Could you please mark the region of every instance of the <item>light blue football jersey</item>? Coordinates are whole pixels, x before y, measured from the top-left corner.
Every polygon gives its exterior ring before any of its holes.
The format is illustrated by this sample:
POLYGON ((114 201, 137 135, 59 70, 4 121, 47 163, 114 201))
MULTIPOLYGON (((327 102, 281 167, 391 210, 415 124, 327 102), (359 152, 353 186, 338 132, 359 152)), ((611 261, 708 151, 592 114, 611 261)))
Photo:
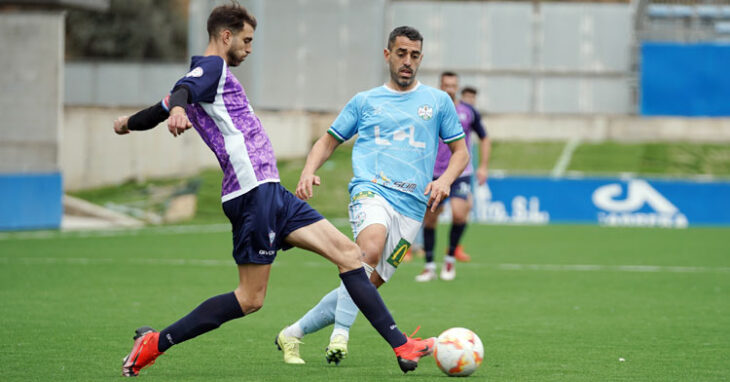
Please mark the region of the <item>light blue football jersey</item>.
POLYGON ((372 191, 383 197, 400 213, 411 218, 421 221, 425 213, 428 196, 423 194, 427 185, 432 180, 439 138, 448 144, 465 136, 452 100, 445 92, 419 83, 411 91, 401 92, 382 86, 356 94, 342 110, 327 132, 341 143, 357 135, 352 154, 353 177, 349 185, 349 191, 352 197, 364 191, 372 191))

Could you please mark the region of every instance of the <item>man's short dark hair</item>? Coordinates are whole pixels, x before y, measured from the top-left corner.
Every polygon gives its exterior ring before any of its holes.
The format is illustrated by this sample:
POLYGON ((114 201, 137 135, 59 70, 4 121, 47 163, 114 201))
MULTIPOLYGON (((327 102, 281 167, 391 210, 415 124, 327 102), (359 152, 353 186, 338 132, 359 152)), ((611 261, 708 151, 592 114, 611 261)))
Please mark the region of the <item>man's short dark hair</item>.
POLYGON ((454 72, 450 71, 444 71, 443 73, 442 71, 440 78, 447 77, 458 77, 458 74, 454 72))
POLYGON ((401 26, 396 28, 390 33, 388 41, 388 50, 392 49, 393 44, 394 44, 397 37, 403 36, 407 38, 412 41, 418 41, 423 43, 423 38, 419 31, 412 27, 406 26, 401 26))
POLYGON ((462 95, 469 93, 476 95, 478 94, 478 92, 476 88, 468 86, 467 86, 463 88, 461 92, 462 95))
POLYGON ((234 34, 238 33, 243 29, 245 24, 250 24, 254 30, 257 26, 257 22, 254 16, 247 11, 243 6, 234 1, 231 4, 215 7, 211 12, 207 21, 207 31, 211 40, 222 30, 228 29, 234 34))

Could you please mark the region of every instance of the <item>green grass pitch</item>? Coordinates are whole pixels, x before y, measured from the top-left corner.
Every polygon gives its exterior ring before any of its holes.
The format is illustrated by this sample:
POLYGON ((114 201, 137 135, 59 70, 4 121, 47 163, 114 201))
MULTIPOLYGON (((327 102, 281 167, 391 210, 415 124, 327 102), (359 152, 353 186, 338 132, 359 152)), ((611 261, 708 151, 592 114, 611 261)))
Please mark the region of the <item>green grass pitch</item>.
MULTIPOLYGON (((730 259, 726 245, 730 230, 706 228, 681 230, 604 228, 591 226, 559 226, 537 227, 470 225, 464 243, 474 262, 457 265, 456 281, 419 284, 412 280, 421 269, 421 259, 402 264, 392 281, 380 289, 401 330, 409 332, 421 324, 420 336, 436 335, 448 327, 463 326, 474 330, 485 344, 485 362, 469 380, 510 381, 700 381, 727 380, 730 376, 730 259)), ((160 329, 184 315, 208 297, 233 290, 238 277, 230 255, 230 236, 225 225, 204 229, 194 226, 153 228, 116 234, 0 234, 0 381, 91 381, 120 380, 121 359, 131 348, 133 329, 146 324, 160 329)), ((151 381, 372 381, 401 380, 446 381, 431 358, 423 360, 416 371, 403 376, 389 347, 360 315, 351 333, 350 356, 339 366, 327 365, 323 355, 330 330, 305 337, 301 352, 308 364, 299 366, 285 365, 272 340, 282 327, 296 319, 339 283, 335 267, 318 257, 300 250, 281 252, 273 268, 266 303, 259 313, 225 324, 219 329, 173 348, 139 377, 151 381)), ((440 260, 448 227, 440 226, 437 246, 440 260)))

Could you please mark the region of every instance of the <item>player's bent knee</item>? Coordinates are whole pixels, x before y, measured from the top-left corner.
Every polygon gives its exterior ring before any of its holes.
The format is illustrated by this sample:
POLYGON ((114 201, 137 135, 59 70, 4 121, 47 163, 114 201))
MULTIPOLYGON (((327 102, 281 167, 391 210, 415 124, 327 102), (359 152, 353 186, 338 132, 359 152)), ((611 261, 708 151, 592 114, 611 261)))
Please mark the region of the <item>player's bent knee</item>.
POLYGON ((348 240, 347 243, 342 246, 340 252, 340 256, 338 256, 338 262, 337 264, 341 272, 345 272, 360 268, 362 266, 361 261, 361 251, 360 247, 356 244, 348 240))
POLYGON ((248 295, 239 288, 235 293, 241 309, 245 315, 251 314, 259 310, 263 307, 265 295, 248 295))

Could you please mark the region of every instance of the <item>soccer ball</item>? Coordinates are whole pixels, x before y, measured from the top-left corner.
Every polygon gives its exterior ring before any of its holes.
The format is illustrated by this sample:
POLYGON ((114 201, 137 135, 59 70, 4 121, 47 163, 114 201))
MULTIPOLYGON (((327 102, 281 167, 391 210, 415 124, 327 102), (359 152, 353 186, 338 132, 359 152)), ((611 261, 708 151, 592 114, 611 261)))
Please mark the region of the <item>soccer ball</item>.
POLYGON ((480 365, 483 359, 484 352, 482 343, 479 337, 469 329, 457 327, 444 331, 437 339, 434 348, 433 355, 438 366, 443 372, 449 376, 467 376, 473 373, 480 365))

